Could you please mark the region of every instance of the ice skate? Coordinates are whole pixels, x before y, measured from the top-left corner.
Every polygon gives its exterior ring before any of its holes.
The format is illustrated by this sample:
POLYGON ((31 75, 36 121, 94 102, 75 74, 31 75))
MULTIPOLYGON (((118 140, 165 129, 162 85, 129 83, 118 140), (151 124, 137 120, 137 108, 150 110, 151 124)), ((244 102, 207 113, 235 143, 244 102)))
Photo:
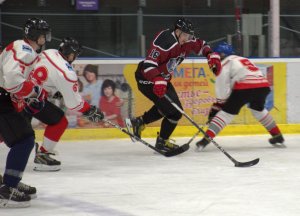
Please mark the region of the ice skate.
POLYGON ((28 185, 21 182, 19 182, 19 184, 17 186, 18 191, 22 192, 27 195, 30 196, 31 199, 37 198, 37 192, 36 188, 28 185))
POLYGON ((145 129, 145 125, 143 121, 142 117, 136 117, 138 118, 134 118, 130 119, 134 135, 138 137, 139 138, 141 138, 141 134, 144 129, 145 129))
MULTIPOLYGON (((21 182, 19 182, 18 186, 17 184, 17 189, 21 192, 25 193, 25 194, 30 196, 31 199, 33 199, 37 197, 36 193, 37 191, 35 187, 32 187, 21 182)), ((3 178, 1 174, 0 176, 0 185, 4 184, 3 183, 3 178)))
POLYGON ((205 137, 200 140, 201 141, 196 142, 196 151, 201 152, 199 151, 203 151, 203 149, 211 142, 206 138, 205 137))
POLYGON ((165 151, 170 151, 175 149, 179 147, 179 146, 175 144, 169 140, 165 140, 159 136, 157 138, 155 147, 160 150, 165 151))
POLYGON ((16 188, 8 187, 7 185, 3 184, 1 184, 0 187, 0 208, 20 208, 29 207, 31 198, 26 194, 22 192, 21 192, 16 188))
POLYGON ((55 154, 50 152, 42 152, 39 150, 39 146, 37 142, 35 145, 36 151, 36 155, 34 161, 34 170, 37 171, 59 171, 61 168, 61 162, 51 157, 52 156, 56 155, 55 154))
POLYGON ((278 135, 273 135, 272 138, 269 139, 269 142, 272 146, 282 148, 286 148, 286 145, 284 143, 284 139, 282 135, 283 134, 276 134, 278 135))

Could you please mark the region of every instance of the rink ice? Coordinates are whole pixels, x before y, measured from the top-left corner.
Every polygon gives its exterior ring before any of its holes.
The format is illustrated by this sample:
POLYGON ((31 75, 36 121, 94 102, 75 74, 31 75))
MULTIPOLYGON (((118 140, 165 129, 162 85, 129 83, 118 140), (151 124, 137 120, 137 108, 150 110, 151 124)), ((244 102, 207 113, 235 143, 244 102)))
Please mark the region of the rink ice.
MULTIPOLYGON (((33 166, 33 154, 32 154, 22 181, 38 188, 38 199, 32 200, 30 208, 22 209, 0 209, 0 216, 17 216, 22 215, 35 216, 39 215, 48 216, 92 216, 96 215, 107 216, 246 216, 300 216, 300 169, 299 144, 300 136, 294 135, 285 135, 287 149, 274 148, 267 143, 268 136, 253 135, 249 136, 219 137, 215 140, 223 147, 238 161, 247 161, 260 157, 260 163, 250 168, 236 168, 230 160, 211 143, 203 152, 194 152, 194 141, 190 150, 179 156, 168 158, 153 153, 151 149, 140 143, 133 143, 128 139, 120 139, 100 141, 71 141, 59 143, 57 147, 62 164, 62 170, 58 172, 33 172, 33 166)), ((3 174, 7 150, 6 145, 0 144, 0 167, 3 174)), ((184 143, 189 138, 178 138, 177 143, 184 143)), ((145 139, 153 144, 155 139, 145 139)))

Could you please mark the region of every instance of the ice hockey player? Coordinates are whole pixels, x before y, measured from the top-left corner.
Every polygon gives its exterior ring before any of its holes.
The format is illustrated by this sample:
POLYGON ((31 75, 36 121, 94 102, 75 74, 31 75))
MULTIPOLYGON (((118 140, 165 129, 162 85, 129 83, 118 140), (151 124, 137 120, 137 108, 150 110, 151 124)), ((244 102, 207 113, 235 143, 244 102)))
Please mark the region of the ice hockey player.
MULTIPOLYGON (((210 138, 214 138, 224 127, 230 123, 244 105, 248 104, 247 106, 250 110, 252 114, 267 130, 271 134, 272 138, 269 139, 270 144, 275 145, 283 146, 284 139, 280 131, 273 118, 265 108, 265 100, 270 91, 269 83, 259 68, 247 58, 235 55, 234 52, 233 47, 225 42, 222 42, 215 47, 214 51, 220 54, 222 61, 222 69, 219 73, 215 73, 216 79, 215 87, 216 91, 216 101, 212 106, 209 115, 209 127, 206 133, 210 138)), ((201 151, 205 147, 210 143, 209 139, 204 136, 203 139, 196 143, 197 150, 201 151)))
POLYGON ((33 69, 37 59, 37 52, 46 42, 51 40, 51 30, 47 22, 41 19, 35 18, 29 18, 25 24, 24 29, 24 39, 15 41, 11 43, 5 48, 0 56, 0 120, 0 133, 5 143, 10 149, 7 156, 4 174, 1 178, 0 187, 0 207, 26 207, 30 206, 31 197, 36 196, 36 188, 20 183, 31 152, 35 142, 34 132, 29 122, 18 112, 24 108, 23 100, 30 98, 38 101, 42 101, 46 95, 42 88, 38 86, 38 82, 33 78, 27 79, 29 74, 33 69))
POLYGON ((209 67, 219 73, 221 66, 220 58, 219 54, 213 52, 208 44, 203 40, 198 39, 194 35, 194 28, 192 24, 188 19, 180 18, 175 23, 175 28, 163 30, 156 35, 150 46, 146 59, 139 63, 138 67, 135 73, 138 88, 143 94, 145 96, 153 102, 153 106, 141 116, 131 119, 133 131, 136 136, 140 137, 145 125, 163 118, 160 131, 156 141, 156 148, 164 151, 168 151, 178 147, 178 146, 168 140, 169 138, 176 127, 178 122, 182 116, 163 95, 167 94, 181 109, 182 107, 175 89, 171 82, 173 71, 190 53, 193 53, 207 57, 209 67))
MULTIPOLYGON (((71 64, 77 57, 80 53, 82 49, 78 41, 70 37, 66 37, 62 41, 58 49, 47 49, 40 54, 39 59, 31 76, 38 80, 46 91, 49 97, 54 95, 61 94, 63 100, 66 107, 72 110, 80 112, 92 122, 100 122, 103 118, 103 113, 94 106, 89 105, 79 94, 78 77, 71 64)), ((47 125, 45 129, 43 142, 41 146, 36 143, 36 155, 34 161, 35 165, 34 170, 39 171, 57 171, 61 169, 61 162, 53 158, 55 154, 54 149, 57 143, 60 139, 68 125, 68 122, 63 111, 57 106, 46 99, 43 108, 41 109, 33 103, 32 104, 31 109, 24 108, 33 117, 47 125)))

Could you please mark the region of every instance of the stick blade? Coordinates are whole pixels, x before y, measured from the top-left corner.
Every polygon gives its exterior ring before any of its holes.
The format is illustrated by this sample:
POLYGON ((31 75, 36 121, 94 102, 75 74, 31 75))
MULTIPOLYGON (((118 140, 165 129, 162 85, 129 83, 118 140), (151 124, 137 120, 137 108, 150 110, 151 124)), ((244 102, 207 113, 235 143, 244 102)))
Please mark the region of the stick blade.
POLYGON ((190 146, 189 144, 185 144, 171 151, 166 152, 165 151, 164 156, 169 157, 175 156, 180 154, 188 150, 190 146))
MULTIPOLYGON (((125 119, 125 124, 128 132, 132 134, 133 134, 132 125, 131 120, 128 118, 125 119)), ((136 142, 138 140, 134 139, 131 135, 130 137, 132 141, 132 142, 136 142)))
POLYGON ((258 158, 251 161, 245 162, 237 162, 235 163, 235 167, 250 167, 255 165, 258 164, 258 163, 260 159, 258 158))

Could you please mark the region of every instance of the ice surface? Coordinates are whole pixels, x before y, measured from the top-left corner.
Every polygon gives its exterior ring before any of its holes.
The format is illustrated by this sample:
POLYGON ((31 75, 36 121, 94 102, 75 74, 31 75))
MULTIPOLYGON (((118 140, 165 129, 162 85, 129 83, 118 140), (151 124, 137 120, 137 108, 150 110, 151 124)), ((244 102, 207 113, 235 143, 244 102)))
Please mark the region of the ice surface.
MULTIPOLYGON (((238 161, 247 161, 260 157, 260 163, 250 168, 236 168, 230 160, 211 143, 203 152, 194 152, 194 141, 190 150, 179 156, 168 158, 153 153, 151 149, 140 143, 132 143, 130 139, 120 139, 100 141, 79 141, 61 142, 57 146, 62 164, 62 170, 58 172, 33 172, 33 154, 32 154, 23 178, 23 182, 38 187, 38 199, 32 200, 30 208, 22 209, 0 209, 0 216, 49 216, 80 216, 92 216, 96 215, 107 216, 246 216, 300 216, 300 147, 298 135, 285 135, 287 149, 274 148, 267 142, 268 136, 251 135, 253 136, 218 137, 216 141, 231 155, 238 161)), ((0 148, 0 168, 3 173, 8 148, 1 143, 0 148)), ((178 138, 176 143, 184 143, 189 138, 178 138)), ((155 139, 146 139, 153 143, 155 139)))

